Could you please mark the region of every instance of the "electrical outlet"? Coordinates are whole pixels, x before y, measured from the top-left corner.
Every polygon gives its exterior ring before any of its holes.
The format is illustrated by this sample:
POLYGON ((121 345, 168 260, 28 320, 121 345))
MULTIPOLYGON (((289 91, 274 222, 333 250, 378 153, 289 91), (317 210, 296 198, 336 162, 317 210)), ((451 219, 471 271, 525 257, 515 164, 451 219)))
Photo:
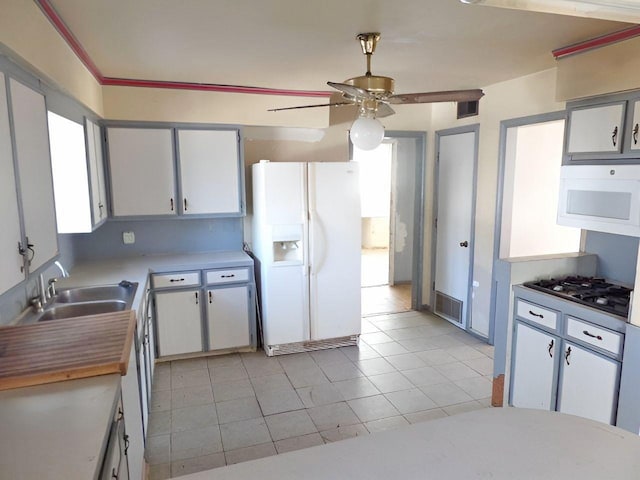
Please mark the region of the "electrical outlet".
POLYGON ((135 235, 133 231, 126 231, 128 232, 123 232, 123 243, 126 244, 134 244, 135 242, 135 235))

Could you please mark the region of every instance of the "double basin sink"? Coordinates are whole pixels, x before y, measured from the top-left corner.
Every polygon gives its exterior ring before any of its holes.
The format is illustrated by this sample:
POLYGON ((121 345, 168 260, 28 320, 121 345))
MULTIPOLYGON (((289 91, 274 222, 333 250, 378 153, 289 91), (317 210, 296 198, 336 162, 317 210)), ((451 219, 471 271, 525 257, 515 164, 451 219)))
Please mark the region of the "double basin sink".
POLYGON ((131 309, 138 283, 123 281, 117 284, 71 288, 59 291, 51 300, 42 312, 36 315, 34 321, 39 322, 78 317, 121 311, 131 309))

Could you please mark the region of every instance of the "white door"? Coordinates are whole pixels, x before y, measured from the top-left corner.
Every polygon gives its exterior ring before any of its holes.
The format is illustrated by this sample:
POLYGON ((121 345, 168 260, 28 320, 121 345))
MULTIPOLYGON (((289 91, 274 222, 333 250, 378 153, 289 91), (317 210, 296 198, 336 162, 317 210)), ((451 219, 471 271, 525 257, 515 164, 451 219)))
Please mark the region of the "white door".
POLYGON ((207 306, 209 345, 210 350, 241 347, 250 345, 249 320, 249 287, 245 285, 235 287, 211 289, 207 290, 207 306))
POLYGON ((0 294, 24 280, 23 265, 23 258, 18 251, 18 245, 21 241, 21 234, 12 150, 4 75, 0 71, 0 173, 0 220, 2 227, 0 231, 0 249, 3 253, 0 265, 0 294))
POLYGON ((332 162, 330 163, 308 163, 308 174, 310 261, 310 314, 311 340, 318 340, 346 336, 360 333, 361 315, 361 267, 361 235, 359 181, 356 162, 332 162))
POLYGON ((187 215, 194 214, 241 213, 240 194, 238 130, 178 130, 178 145, 182 195, 182 212, 187 215))
POLYGON ((25 234, 33 249, 29 270, 34 271, 58 254, 56 221, 46 108, 44 96, 11 78, 10 84, 14 130, 20 189, 22 202, 25 234))
POLYGON ((562 367, 561 378, 558 395, 558 411, 583 417, 614 425, 617 402, 618 386, 620 364, 613 360, 602 357, 598 355, 569 342, 565 342, 561 362, 562 367))
POLYGON ((200 290, 183 290, 170 292, 157 292, 155 297, 156 305, 156 323, 158 330, 158 344, 159 356, 163 356, 197 352, 202 351, 202 331, 201 327, 200 290))
POLYGON ((475 164, 476 132, 463 133, 439 136, 438 147, 437 203, 436 226, 435 287, 435 313, 464 329, 468 328, 470 273, 470 263, 473 246, 471 242, 475 184, 474 172, 475 164))
POLYGON ((87 118, 85 127, 87 142, 87 153, 89 161, 92 213, 94 226, 106 219, 107 214, 106 205, 106 191, 104 173, 104 161, 102 153, 102 144, 100 134, 100 127, 87 118))
POLYGON ((553 399, 553 389, 555 382, 555 367, 557 354, 561 351, 558 338, 554 336, 517 321, 515 336, 515 351, 511 385, 511 404, 516 407, 549 410, 555 410, 553 399))
POLYGON ((117 128, 110 127, 107 131, 110 173, 111 177, 112 208, 114 216, 169 215, 176 214, 178 208, 175 196, 175 182, 173 152, 172 129, 117 128))

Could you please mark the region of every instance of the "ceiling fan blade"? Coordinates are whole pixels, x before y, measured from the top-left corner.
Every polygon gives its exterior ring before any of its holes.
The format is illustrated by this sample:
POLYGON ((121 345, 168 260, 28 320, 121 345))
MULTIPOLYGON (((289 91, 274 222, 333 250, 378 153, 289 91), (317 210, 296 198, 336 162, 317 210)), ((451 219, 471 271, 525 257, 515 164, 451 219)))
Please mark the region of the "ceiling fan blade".
POLYGON ((376 114, 376 118, 383 118, 389 116, 390 116, 396 113, 389 105, 385 103, 379 102, 377 107, 376 114))
POLYGON ((348 84, 332 82, 327 82, 328 85, 342 92, 348 96, 354 98, 375 99, 375 96, 366 90, 348 84))
POLYGON ((459 90, 434 92, 399 94, 393 95, 386 99, 386 101, 392 104, 408 104, 425 103, 448 102, 456 102, 475 101, 480 99, 485 93, 480 89, 471 89, 469 90, 459 90))
POLYGON ((341 106, 346 105, 354 105, 350 102, 333 102, 335 103, 321 104, 307 105, 301 106, 289 107, 270 109, 266 110, 269 111, 274 112, 286 110, 303 109, 321 107, 341 106))

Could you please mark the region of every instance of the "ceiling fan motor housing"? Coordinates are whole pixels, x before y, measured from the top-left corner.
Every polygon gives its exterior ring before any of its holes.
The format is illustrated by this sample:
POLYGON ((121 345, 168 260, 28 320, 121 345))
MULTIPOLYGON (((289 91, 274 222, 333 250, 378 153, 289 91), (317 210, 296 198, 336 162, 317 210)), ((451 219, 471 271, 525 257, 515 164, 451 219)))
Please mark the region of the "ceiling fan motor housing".
POLYGON ((394 91, 394 80, 389 77, 369 75, 371 76, 363 75, 345 80, 343 83, 360 88, 374 94, 379 99, 384 99, 392 95, 394 91))

